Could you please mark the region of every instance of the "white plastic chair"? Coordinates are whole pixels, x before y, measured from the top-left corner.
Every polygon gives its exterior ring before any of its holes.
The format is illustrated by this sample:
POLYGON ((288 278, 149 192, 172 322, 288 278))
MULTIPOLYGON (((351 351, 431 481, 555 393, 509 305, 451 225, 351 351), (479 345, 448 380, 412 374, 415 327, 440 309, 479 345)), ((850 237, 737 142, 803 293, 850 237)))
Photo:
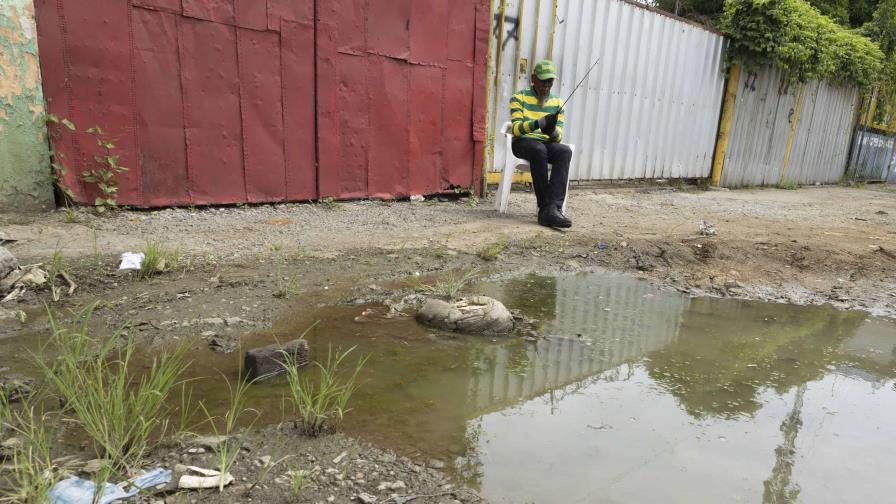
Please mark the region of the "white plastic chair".
MULTIPOLYGON (((515 170, 527 172, 531 172, 530 164, 526 160, 515 157, 512 151, 512 145, 513 136, 511 128, 513 123, 507 122, 502 125, 501 132, 506 136, 506 149, 505 162, 502 171, 502 175, 496 195, 495 208, 501 213, 506 213, 508 205, 513 174, 515 170)), ((567 206, 568 196, 569 179, 567 179, 567 195, 564 199, 561 211, 565 216, 567 206)), ((574 154, 575 146, 571 144, 566 144, 574 154)), ((552 167, 549 163, 548 168, 549 175, 552 167)))

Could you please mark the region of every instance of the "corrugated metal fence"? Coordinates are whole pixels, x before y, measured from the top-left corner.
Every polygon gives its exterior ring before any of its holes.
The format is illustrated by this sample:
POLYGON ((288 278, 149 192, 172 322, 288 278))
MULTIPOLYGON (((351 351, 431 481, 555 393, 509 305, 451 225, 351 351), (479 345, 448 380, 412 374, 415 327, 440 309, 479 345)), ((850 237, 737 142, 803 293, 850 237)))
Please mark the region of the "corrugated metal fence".
POLYGON ((850 175, 853 180, 868 181, 885 181, 890 179, 896 163, 896 135, 884 131, 860 126, 855 132, 852 155, 850 165, 850 175))
POLYGON ((836 183, 843 176, 848 159, 851 138, 858 98, 858 90, 815 81, 804 84, 789 84, 781 70, 766 68, 755 72, 742 72, 739 80, 733 122, 721 180, 723 187, 737 187, 759 185, 775 185, 791 181, 801 184, 836 183))
MULTIPOLYGON (((567 115, 566 141, 577 146, 570 174, 572 180, 705 177, 710 173, 725 77, 723 64, 726 41, 720 34, 629 1, 612 0, 495 0, 492 66, 499 69, 494 87, 492 134, 509 118, 508 102, 513 93, 529 85, 532 63, 543 58, 553 58, 559 66, 560 75, 553 92, 562 98, 566 98, 597 57, 602 59, 571 102, 567 115)), ((496 141, 493 166, 500 167, 504 162, 503 142, 496 141)))
MULTIPOLYGON (((119 203, 146 206, 300 200, 322 197, 348 198, 433 193, 478 182, 484 141, 485 77, 490 15, 487 0, 87 0, 76 2, 36 0, 42 73, 50 111, 73 122, 82 130, 100 124, 115 140, 123 164, 131 169, 120 176, 119 203)), ((56 148, 66 153, 72 169, 66 180, 80 202, 92 202, 97 190, 76 177, 94 161, 95 143, 86 133, 68 134, 65 130, 56 148)))

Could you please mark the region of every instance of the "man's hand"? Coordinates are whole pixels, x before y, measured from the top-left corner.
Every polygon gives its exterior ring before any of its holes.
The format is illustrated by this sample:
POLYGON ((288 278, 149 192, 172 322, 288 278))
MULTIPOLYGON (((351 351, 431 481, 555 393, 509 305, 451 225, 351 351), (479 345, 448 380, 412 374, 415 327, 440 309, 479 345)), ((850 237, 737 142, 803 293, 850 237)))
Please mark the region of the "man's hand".
POLYGON ((539 127, 542 133, 549 136, 555 131, 558 120, 558 112, 556 112, 551 114, 547 114, 538 120, 539 127))

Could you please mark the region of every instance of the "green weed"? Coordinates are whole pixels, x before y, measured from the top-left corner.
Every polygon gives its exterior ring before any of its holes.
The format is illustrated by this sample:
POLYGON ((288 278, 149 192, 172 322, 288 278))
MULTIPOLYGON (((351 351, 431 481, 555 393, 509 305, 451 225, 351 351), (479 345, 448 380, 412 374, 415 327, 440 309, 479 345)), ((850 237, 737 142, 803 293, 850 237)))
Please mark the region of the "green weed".
POLYGON ((170 408, 165 404, 171 392, 179 383, 179 376, 188 365, 185 361, 186 345, 181 345, 171 353, 163 353, 153 358, 149 369, 137 376, 133 369, 135 342, 129 337, 123 338, 119 330, 102 341, 90 337, 88 328, 96 303, 85 308, 70 327, 64 327, 50 314, 52 336, 47 345, 58 358, 50 361, 46 346, 37 360, 48 383, 62 400, 64 413, 73 415, 75 422, 91 437, 97 457, 109 460, 115 469, 130 472, 138 467, 151 447, 153 435, 164 436, 167 430, 170 408))
POLYGON ((22 405, 14 410, 10 407, 8 395, 0 388, 0 430, 9 429, 19 441, 7 456, 7 463, 0 471, 0 502, 17 503, 38 503, 45 502, 47 493, 59 479, 50 451, 53 442, 49 425, 51 424, 49 416, 36 406, 42 401, 36 396, 24 398, 22 405))
POLYGON ((117 195, 119 187, 117 176, 121 173, 128 171, 128 168, 119 164, 120 155, 114 154, 115 146, 111 139, 107 136, 100 126, 93 126, 85 131, 94 137, 96 144, 101 150, 101 154, 94 156, 95 166, 91 169, 83 171, 81 175, 82 180, 96 185, 103 195, 95 199, 94 208, 99 213, 103 213, 108 209, 117 207, 117 195))
POLYGON ((787 180, 778 184, 776 187, 780 189, 787 190, 794 190, 799 189, 800 185, 795 181, 791 180, 787 180))
POLYGON ((291 496, 294 501, 297 500, 304 486, 305 480, 309 473, 308 471, 300 469, 298 465, 290 465, 290 467, 286 474, 289 478, 291 492, 291 496))
POLYGON ((58 242, 48 266, 48 280, 52 299, 55 303, 61 299, 64 287, 58 283, 58 279, 64 274, 67 267, 67 264, 60 246, 58 242))
POLYGON ((144 257, 141 267, 138 273, 138 278, 150 279, 157 274, 178 268, 183 258, 179 248, 171 249, 157 242, 146 242, 146 244, 143 249, 144 257))
POLYGON ((351 375, 345 379, 339 378, 339 370, 355 346, 343 353, 335 352, 329 346, 326 363, 313 362, 319 371, 319 375, 316 381, 304 373, 300 373, 295 356, 283 351, 283 365, 286 370, 286 376, 290 391, 287 399, 291 404, 296 415, 294 422, 295 426, 302 429, 304 433, 310 436, 316 436, 326 431, 334 430, 350 410, 346 405, 359 386, 358 375, 366 363, 368 356, 359 358, 351 375))
POLYGON ((479 271, 475 268, 458 275, 450 271, 440 279, 427 284, 419 279, 415 279, 414 284, 416 290, 426 295, 452 300, 456 298, 461 291, 472 281, 478 277, 479 271))
POLYGON ((340 203, 335 200, 331 197, 327 197, 319 200, 319 204, 324 208, 328 210, 337 210, 341 207, 340 203))
POLYGON ((215 469, 221 473, 222 477, 220 481, 219 492, 224 490, 224 477, 230 470, 236 461, 242 446, 243 437, 239 428, 240 419, 249 414, 254 416, 245 428, 250 430, 261 414, 256 410, 245 407, 248 390, 253 382, 245 380, 240 376, 234 386, 222 373, 222 377, 228 388, 229 394, 229 401, 228 408, 218 422, 218 417, 211 415, 203 403, 199 403, 215 435, 225 439, 216 446, 213 451, 215 456, 215 469))
POLYGON ((272 295, 281 298, 288 298, 301 292, 298 278, 285 274, 285 268, 287 259, 283 252, 283 246, 279 243, 274 243, 271 248, 272 252, 276 253, 275 264, 276 288, 272 295))
POLYGON ((479 250, 478 254, 481 259, 488 261, 492 261, 496 260, 501 253, 506 249, 507 245, 507 241, 499 241, 483 247, 479 250))

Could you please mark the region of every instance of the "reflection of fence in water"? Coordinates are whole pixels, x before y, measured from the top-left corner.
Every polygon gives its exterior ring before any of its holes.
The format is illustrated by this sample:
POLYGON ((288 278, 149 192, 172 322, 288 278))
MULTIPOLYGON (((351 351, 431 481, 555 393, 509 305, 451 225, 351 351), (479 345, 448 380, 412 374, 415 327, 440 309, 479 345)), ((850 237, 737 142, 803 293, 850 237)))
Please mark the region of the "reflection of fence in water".
POLYGON ((558 278, 556 282, 556 318, 546 324, 545 331, 551 338, 531 345, 494 347, 487 349, 477 363, 483 372, 473 375, 469 385, 470 401, 479 413, 497 409, 559 389, 601 373, 607 379, 620 379, 627 372, 616 368, 637 360, 647 353, 663 348, 675 340, 682 314, 689 304, 689 299, 676 293, 657 292, 648 283, 620 275, 577 275, 558 278))

